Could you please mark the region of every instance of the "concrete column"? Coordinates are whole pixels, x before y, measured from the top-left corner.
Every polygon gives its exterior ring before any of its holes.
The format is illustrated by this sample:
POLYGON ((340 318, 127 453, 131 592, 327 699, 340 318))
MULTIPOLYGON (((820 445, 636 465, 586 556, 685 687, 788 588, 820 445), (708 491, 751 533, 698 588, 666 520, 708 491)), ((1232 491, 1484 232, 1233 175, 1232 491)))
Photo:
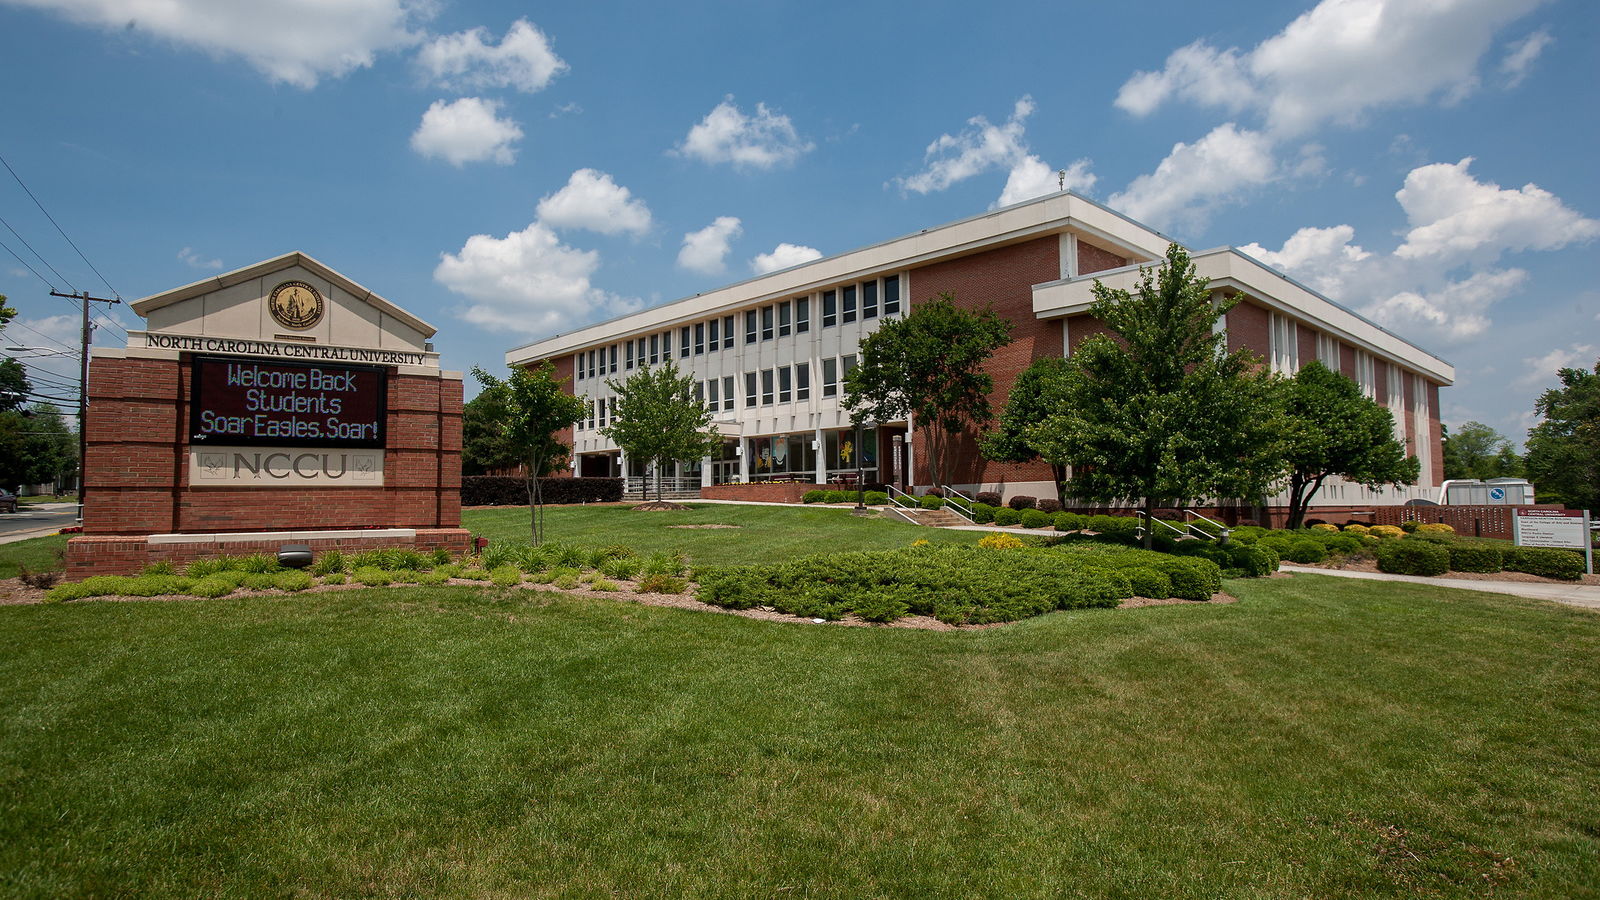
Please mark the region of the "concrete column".
POLYGON ((708 455, 702 459, 702 466, 700 479, 701 487, 703 488, 712 486, 713 482, 712 458, 708 455))
POLYGON ((814 431, 814 439, 816 447, 815 456, 816 463, 815 468, 815 481, 819 484, 827 483, 826 461, 825 454, 826 445, 823 430, 817 427, 814 431))
POLYGON ((913 415, 908 412, 904 459, 905 469, 904 479, 907 491, 912 491, 916 485, 915 474, 916 462, 915 464, 913 440, 915 432, 915 423, 913 415))
POLYGON ((749 483, 750 479, 750 469, 751 465, 750 456, 750 448, 748 440, 740 436, 739 441, 740 454, 738 458, 739 460, 739 474, 741 483, 749 483))

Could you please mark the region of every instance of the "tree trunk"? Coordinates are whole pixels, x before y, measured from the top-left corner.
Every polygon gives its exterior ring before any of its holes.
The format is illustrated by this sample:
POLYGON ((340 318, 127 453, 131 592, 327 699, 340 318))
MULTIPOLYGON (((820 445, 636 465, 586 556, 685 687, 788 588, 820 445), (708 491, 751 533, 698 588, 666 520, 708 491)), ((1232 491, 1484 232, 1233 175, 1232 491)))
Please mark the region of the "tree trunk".
POLYGON ((1057 499, 1063 509, 1067 504, 1067 495, 1065 485, 1067 468, 1065 464, 1057 463, 1051 463, 1052 476, 1055 482, 1057 499))

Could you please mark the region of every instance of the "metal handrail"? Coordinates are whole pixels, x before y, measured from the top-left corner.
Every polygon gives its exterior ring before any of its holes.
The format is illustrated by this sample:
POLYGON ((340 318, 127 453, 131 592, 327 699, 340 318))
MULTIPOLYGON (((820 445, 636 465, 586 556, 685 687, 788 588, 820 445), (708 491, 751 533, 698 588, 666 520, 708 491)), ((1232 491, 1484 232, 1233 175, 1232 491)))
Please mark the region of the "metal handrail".
MULTIPOLYGON (((1148 516, 1141 511, 1137 517, 1147 522, 1157 523, 1176 533, 1181 537, 1185 537, 1189 536, 1188 528, 1179 528, 1164 520, 1156 518, 1152 515, 1148 516)), ((1136 527, 1135 532, 1135 536, 1139 538, 1143 537, 1147 529, 1147 525, 1141 525, 1136 527)))
POLYGON ((971 507, 976 501, 972 498, 968 497, 957 489, 947 487, 943 488, 946 502, 945 507, 950 509, 962 518, 966 519, 971 524, 975 524, 975 513, 971 507), (950 502, 957 497, 962 503, 950 502))
POLYGON ((1215 540, 1219 543, 1226 542, 1231 534, 1231 529, 1225 525, 1191 509, 1182 510, 1186 516, 1191 518, 1186 520, 1186 527, 1194 536, 1215 540), (1218 533, 1214 535, 1199 528, 1194 525, 1192 519, 1198 519, 1218 528, 1218 533))
POLYGON ((905 509, 920 509, 920 504, 915 497, 904 492, 898 490, 891 485, 885 485, 891 503, 900 508, 905 509))

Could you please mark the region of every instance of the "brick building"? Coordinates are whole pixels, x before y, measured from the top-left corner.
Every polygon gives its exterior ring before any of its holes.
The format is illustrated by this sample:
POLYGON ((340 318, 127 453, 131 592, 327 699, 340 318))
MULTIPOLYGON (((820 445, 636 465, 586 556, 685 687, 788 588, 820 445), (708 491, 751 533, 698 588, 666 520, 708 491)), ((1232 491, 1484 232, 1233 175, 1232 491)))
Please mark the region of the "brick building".
MULTIPOLYGON (((615 398, 604 382, 669 358, 694 377, 701 397, 714 411, 724 450, 717 457, 680 463, 670 474, 688 487, 768 481, 839 483, 863 467, 867 479, 919 488, 930 485, 923 439, 914 422, 881 422, 858 441, 841 406, 843 373, 853 365, 861 338, 884 320, 948 291, 968 307, 988 305, 1013 323, 1013 340, 990 361, 995 407, 1000 410, 1017 375, 1037 358, 1070 355, 1074 346, 1103 327, 1087 314, 1094 280, 1131 289, 1141 266, 1161 261, 1169 238, 1085 197, 1062 192, 762 276, 518 347, 505 355, 509 366, 550 360, 576 393, 589 400, 589 416, 568 435, 575 447, 574 472, 585 475, 643 475, 599 431, 615 414, 615 398)), ((1316 500, 1327 511, 1368 509, 1435 494, 1443 478, 1438 390, 1454 381, 1451 364, 1230 247, 1192 253, 1194 264, 1215 291, 1246 297, 1225 318, 1229 347, 1251 349, 1276 371, 1291 373, 1314 358, 1345 374, 1395 413, 1396 434, 1422 463, 1422 480, 1413 488, 1375 492, 1329 480, 1316 500)), ((1053 497, 1048 465, 987 462, 969 440, 951 480, 957 488, 1053 497)))
POLYGON ((305 254, 292 253, 133 302, 132 309, 149 321, 146 330, 131 331, 126 349, 95 348, 90 363, 84 534, 69 541, 68 575, 128 572, 162 559, 181 563, 207 554, 275 552, 286 542, 328 548, 408 547, 466 549, 469 535, 460 528, 461 374, 440 370, 432 326, 305 254), (254 410, 220 410, 241 397, 254 410))

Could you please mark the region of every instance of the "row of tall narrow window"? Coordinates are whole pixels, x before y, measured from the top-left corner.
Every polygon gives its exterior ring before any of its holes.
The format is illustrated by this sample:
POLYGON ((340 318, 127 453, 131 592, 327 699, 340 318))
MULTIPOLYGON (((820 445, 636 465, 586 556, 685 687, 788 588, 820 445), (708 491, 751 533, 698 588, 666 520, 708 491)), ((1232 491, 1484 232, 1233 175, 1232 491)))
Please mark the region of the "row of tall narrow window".
MULTIPOLYGON (((900 313, 901 306, 899 276, 887 277, 820 292, 820 328, 900 313)), ((667 331, 633 339, 619 344, 576 353, 575 380, 594 378, 639 366, 654 365, 673 357, 674 331, 667 331)), ((811 297, 799 297, 743 312, 746 345, 810 332, 812 321, 811 297)), ((676 329, 676 346, 679 359, 734 348, 736 316, 728 315, 676 329)))

